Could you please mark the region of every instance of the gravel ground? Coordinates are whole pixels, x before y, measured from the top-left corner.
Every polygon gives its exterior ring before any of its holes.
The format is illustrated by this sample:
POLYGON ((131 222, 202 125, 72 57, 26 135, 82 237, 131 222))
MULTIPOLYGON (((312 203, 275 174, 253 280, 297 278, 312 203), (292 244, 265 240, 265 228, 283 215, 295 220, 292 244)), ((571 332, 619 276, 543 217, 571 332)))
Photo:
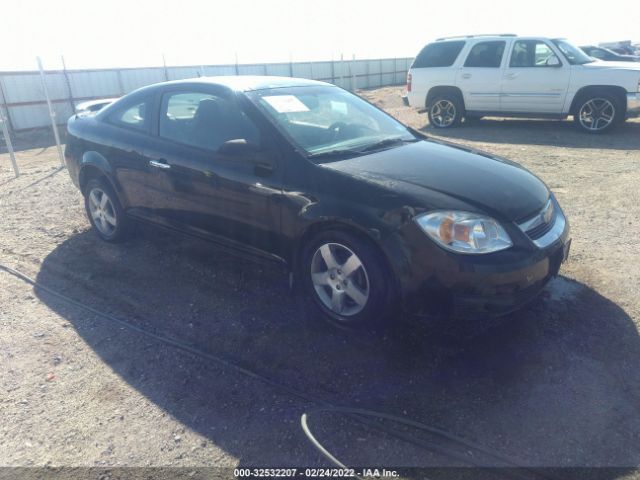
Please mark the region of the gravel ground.
MULTIPOLYGON (((400 104, 400 88, 385 88, 361 93, 402 121, 432 135, 514 159, 538 175, 555 191, 570 220, 573 239, 571 257, 540 298, 522 310, 492 324, 433 325, 406 318, 386 334, 352 334, 334 330, 319 320, 305 299, 290 295, 284 272, 237 259, 201 242, 144 226, 134 240, 122 245, 104 245, 88 229, 80 196, 58 163, 55 148, 25 149, 17 155, 24 176, 13 180, 7 154, 0 155, 0 263, 16 268, 69 297, 149 331, 184 342, 328 402, 397 414, 439 427, 533 466, 621 466, 597 478, 640 478, 640 342, 637 328, 640 321, 640 250, 636 244, 640 228, 640 121, 631 121, 609 135, 591 136, 579 132, 568 122, 485 119, 444 133, 428 127, 425 118, 400 104)), ((305 439, 299 425, 300 414, 318 407, 285 391, 106 320, 0 271, 0 466, 170 466, 191 468, 326 465, 305 439)), ((459 464, 446 456, 427 453, 357 425, 339 414, 319 413, 312 419, 315 430, 333 453, 350 465, 427 466, 459 464)))

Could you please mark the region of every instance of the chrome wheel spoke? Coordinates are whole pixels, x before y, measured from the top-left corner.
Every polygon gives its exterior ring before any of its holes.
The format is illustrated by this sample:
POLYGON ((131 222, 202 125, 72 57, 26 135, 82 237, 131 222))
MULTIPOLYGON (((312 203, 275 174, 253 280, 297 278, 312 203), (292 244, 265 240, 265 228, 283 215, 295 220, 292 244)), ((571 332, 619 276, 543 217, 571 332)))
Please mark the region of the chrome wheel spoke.
POLYGON ((323 272, 316 273, 312 273, 312 281, 315 286, 324 286, 329 284, 329 274, 328 270, 323 272))
POLYGON ((97 191, 95 189, 90 192, 89 198, 90 202, 90 206, 94 208, 92 209, 97 209, 99 206, 100 201, 99 200, 97 195, 97 191))
POLYGON ((368 297, 362 290, 353 283, 352 282, 347 284, 345 288, 345 292, 357 305, 363 306, 366 304, 368 297))
POLYGON ((329 244, 325 244, 320 248, 320 252, 324 261, 328 269, 337 268, 338 264, 331 249, 329 244))
POLYGON ((363 265, 360 260, 354 253, 348 259, 341 267, 340 269, 343 276, 348 277, 350 276, 363 265))
POLYGON ((344 291, 333 290, 331 300, 331 308, 334 312, 338 313, 342 313, 345 297, 344 291))
POLYGON ((116 225, 116 218, 110 213, 106 211, 105 211, 103 215, 103 217, 106 221, 108 223, 113 227, 117 226, 116 225))

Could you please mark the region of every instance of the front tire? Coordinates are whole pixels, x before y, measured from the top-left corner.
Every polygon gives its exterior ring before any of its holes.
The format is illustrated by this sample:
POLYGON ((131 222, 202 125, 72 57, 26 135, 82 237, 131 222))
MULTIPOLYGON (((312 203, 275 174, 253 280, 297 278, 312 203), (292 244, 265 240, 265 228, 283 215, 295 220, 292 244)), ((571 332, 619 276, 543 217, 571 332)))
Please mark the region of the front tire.
POLYGON ((435 96, 429 103, 427 108, 429 123, 436 128, 451 128, 460 124, 463 116, 464 105, 458 96, 450 94, 444 94, 435 96))
POLYGON ((113 243, 123 242, 130 235, 131 227, 131 222, 126 216, 117 196, 112 188, 106 181, 99 179, 91 179, 87 184, 85 188, 85 209, 89 220, 95 232, 102 240, 113 243))
POLYGON ((391 308, 391 278, 382 262, 380 251, 368 241, 351 234, 338 230, 329 230, 316 235, 303 249, 301 267, 301 273, 305 290, 330 323, 342 327, 350 328, 381 325, 388 320, 391 308))
POLYGON ((619 100, 614 96, 604 92, 602 93, 595 93, 582 97, 579 102, 574 117, 574 122, 580 129, 589 133, 603 133, 608 131, 623 120, 623 112, 619 100))

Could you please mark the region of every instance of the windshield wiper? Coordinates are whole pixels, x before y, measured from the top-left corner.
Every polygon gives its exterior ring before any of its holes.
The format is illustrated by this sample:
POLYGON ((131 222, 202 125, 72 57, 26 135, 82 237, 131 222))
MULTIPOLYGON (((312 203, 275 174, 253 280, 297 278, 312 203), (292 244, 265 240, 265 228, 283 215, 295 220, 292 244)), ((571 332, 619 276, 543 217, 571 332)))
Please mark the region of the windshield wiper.
POLYGON ((396 144, 401 143, 411 143, 421 140, 417 138, 408 139, 400 137, 393 137, 391 138, 387 138, 374 143, 368 145, 364 148, 359 151, 363 152, 367 152, 375 150, 396 144))
POLYGON ((307 158, 314 159, 338 159, 347 158, 359 155, 361 155, 361 151, 350 149, 335 149, 333 150, 327 151, 309 154, 307 158))

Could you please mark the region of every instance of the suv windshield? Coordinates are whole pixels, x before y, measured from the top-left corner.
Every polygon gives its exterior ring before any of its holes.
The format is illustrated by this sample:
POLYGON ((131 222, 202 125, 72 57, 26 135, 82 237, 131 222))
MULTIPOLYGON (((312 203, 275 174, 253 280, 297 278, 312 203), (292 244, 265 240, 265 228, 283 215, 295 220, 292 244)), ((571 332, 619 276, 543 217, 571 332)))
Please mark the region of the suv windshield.
POLYGON ((355 95, 334 86, 320 86, 318 87, 297 87, 255 91, 247 95, 260 106, 288 136, 296 145, 304 150, 309 157, 320 159, 340 158, 348 155, 359 155, 376 149, 389 148, 407 142, 418 140, 406 127, 391 117, 355 95))
POLYGON ((595 61, 592 57, 589 56, 583 51, 578 47, 565 40, 561 39, 554 39, 553 42, 558 48, 566 58, 570 64, 575 65, 580 65, 588 63, 595 61))

